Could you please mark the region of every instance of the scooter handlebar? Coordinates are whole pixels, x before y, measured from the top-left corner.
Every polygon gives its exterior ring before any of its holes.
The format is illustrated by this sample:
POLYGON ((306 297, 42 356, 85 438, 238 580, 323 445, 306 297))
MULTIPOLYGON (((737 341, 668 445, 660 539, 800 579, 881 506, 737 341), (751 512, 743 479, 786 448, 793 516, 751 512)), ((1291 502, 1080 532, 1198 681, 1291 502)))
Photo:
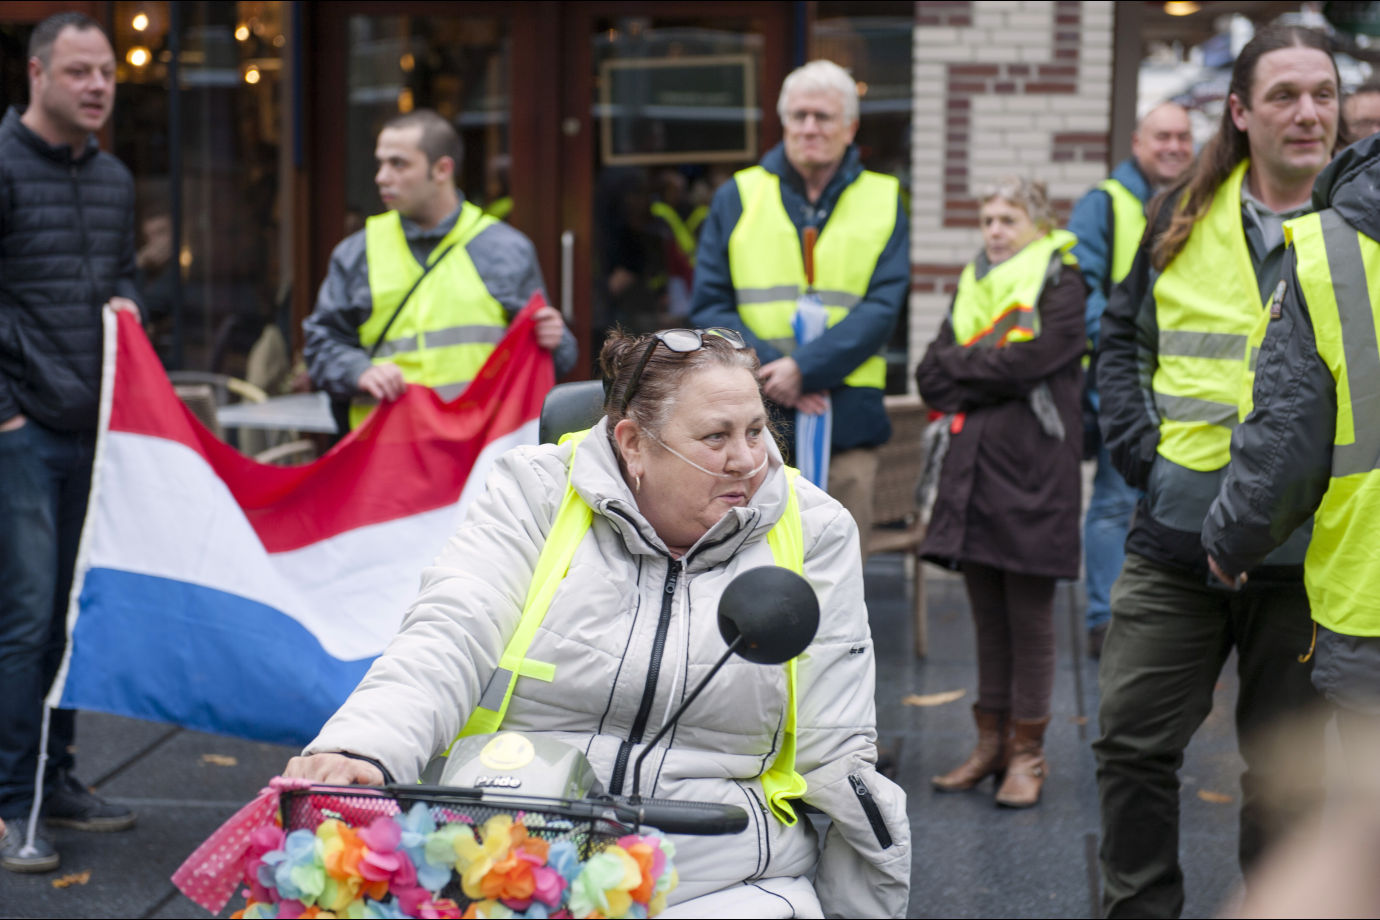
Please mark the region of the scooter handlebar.
POLYGON ((636 802, 620 799, 615 807, 619 819, 629 823, 649 825, 667 833, 698 835, 715 835, 737 833, 745 829, 748 822, 748 814, 741 808, 733 805, 648 798, 642 798, 636 802))
POLYGON ((562 814, 574 818, 593 820, 608 818, 625 825, 646 825, 668 833, 692 835, 721 835, 741 832, 748 824, 748 815, 741 807, 725 804, 642 797, 635 800, 628 796, 594 795, 583 798, 563 799, 515 794, 462 787, 419 785, 393 785, 384 787, 383 792, 411 799, 425 799, 439 802, 467 801, 492 807, 522 809, 562 814))

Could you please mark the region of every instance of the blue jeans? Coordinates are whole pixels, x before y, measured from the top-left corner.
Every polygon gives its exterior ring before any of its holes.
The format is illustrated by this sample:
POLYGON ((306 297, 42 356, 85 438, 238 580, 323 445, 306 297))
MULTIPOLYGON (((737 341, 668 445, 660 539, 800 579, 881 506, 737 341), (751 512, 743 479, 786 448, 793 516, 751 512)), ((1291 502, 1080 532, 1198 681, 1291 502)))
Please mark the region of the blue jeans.
MULTIPOLYGON (((58 668, 66 642, 66 614, 77 548, 87 506, 96 433, 54 431, 29 420, 18 429, 0 432, 0 568, 0 819, 26 818, 32 802, 40 739, 43 701, 58 668)), ((50 789, 57 771, 71 769, 75 714, 70 710, 55 710, 50 723, 46 788, 50 789)))
POLYGON ((1134 508, 1139 496, 1138 491, 1127 484, 1112 464, 1106 446, 1099 445, 1095 475, 1085 521, 1084 540, 1085 562, 1085 582, 1087 597, 1086 624, 1089 629, 1108 622, 1110 618, 1110 595, 1112 586, 1122 569, 1125 555, 1124 546, 1134 508))

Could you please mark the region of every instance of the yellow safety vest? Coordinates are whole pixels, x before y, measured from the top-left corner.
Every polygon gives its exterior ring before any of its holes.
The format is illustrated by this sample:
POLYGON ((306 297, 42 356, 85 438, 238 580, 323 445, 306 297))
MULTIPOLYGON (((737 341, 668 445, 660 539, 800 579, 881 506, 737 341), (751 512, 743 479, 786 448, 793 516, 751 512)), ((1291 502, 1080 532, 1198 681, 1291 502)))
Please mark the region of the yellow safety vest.
POLYGON ((1355 636, 1380 636, 1380 568, 1375 564, 1376 522, 1380 520, 1380 353, 1376 331, 1380 326, 1380 245, 1348 225, 1331 209, 1285 222, 1286 241, 1295 248, 1298 281, 1310 315, 1319 356, 1328 366, 1336 383, 1337 408, 1330 483, 1314 516, 1314 527, 1304 564, 1304 578, 1314 621, 1335 632, 1355 636))
POLYGON ((685 220, 685 224, 688 230, 693 234, 697 235, 699 230, 709 213, 709 209, 707 205, 702 204, 694 208, 690 213, 685 220))
POLYGON ((651 214, 665 223, 671 231, 678 247, 693 266, 695 259, 697 241, 694 233, 671 205, 657 200, 651 204, 650 209, 651 214))
MULTIPOLYGON (((566 491, 535 568, 531 584, 517 628, 507 644, 474 712, 470 716, 456 738, 499 732, 515 688, 517 675, 549 682, 555 678, 555 666, 526 656, 577 548, 592 524, 593 512, 568 480, 566 491)), ((786 662, 788 700, 781 747, 772 764, 760 778, 768 807, 783 824, 792 825, 798 820, 790 800, 802 797, 807 790, 806 780, 795 769, 797 742, 797 659, 786 662)), ((788 498, 784 513, 766 537, 776 564, 803 576, 804 543, 800 512, 794 483, 800 472, 787 466, 788 498)), ((573 469, 575 452, 590 430, 565 435, 560 441, 574 441, 569 463, 573 469)))
POLYGON ((1078 240, 1065 230, 1055 230, 1028 244, 1009 259, 992 267, 980 280, 976 276, 975 263, 969 263, 961 273, 951 315, 951 325, 957 342, 966 347, 1001 347, 1009 342, 1033 340, 1039 333, 1038 300, 1055 265, 1077 265, 1071 250, 1078 240))
MULTIPOLYGON (((506 310, 489 292, 465 249, 468 242, 497 221, 466 200, 453 228, 438 242, 427 260, 433 267, 413 293, 390 327, 387 323, 423 271, 410 250, 396 210, 368 218, 365 229, 368 276, 373 303, 371 315, 358 332, 364 349, 373 347, 387 325, 386 337, 372 358, 375 364, 393 363, 400 368, 406 381, 429 386, 447 400, 459 395, 478 372, 505 333, 509 319, 506 310)), ((351 406, 351 426, 356 428, 373 406, 361 399, 351 406)))
MULTIPOLYGON (((759 165, 734 174, 744 210, 728 241, 730 273, 740 314, 751 332, 788 356, 797 348, 791 324, 799 296, 808 290, 800 235, 781 202, 780 178, 759 165)), ((895 177, 865 171, 843 191, 814 245, 814 292, 828 312, 828 326, 837 325, 865 295, 880 256, 895 229, 899 184, 895 177)), ((885 359, 880 354, 869 357, 843 379, 846 386, 885 388, 885 359)))
POLYGON ((503 196, 485 205, 483 209, 483 213, 500 221, 506 220, 513 210, 515 203, 511 196, 503 196))
POLYGON ((1212 472, 1228 465, 1231 433, 1237 422, 1242 379, 1247 363, 1249 337, 1261 317, 1262 301, 1241 218, 1241 185, 1249 163, 1243 159, 1218 189, 1206 214, 1195 225, 1185 245, 1155 281, 1152 289, 1158 327, 1157 367, 1152 378, 1153 398, 1161 419, 1158 453, 1177 465, 1199 472, 1212 472))
POLYGON ((1123 280, 1129 272, 1146 227, 1145 207, 1143 202, 1123 184, 1115 179, 1109 178, 1099 183, 1097 188, 1108 194, 1112 207, 1113 221, 1110 258, 1108 268, 1108 290, 1123 280))

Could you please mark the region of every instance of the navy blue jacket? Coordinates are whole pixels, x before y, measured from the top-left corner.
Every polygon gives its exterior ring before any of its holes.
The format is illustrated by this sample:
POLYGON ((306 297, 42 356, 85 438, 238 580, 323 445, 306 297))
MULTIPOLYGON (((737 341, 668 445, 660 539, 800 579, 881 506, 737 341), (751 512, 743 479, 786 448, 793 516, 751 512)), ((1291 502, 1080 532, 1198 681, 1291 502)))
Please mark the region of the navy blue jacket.
MULTIPOLYGON (((1088 337, 1095 348, 1099 339, 1101 319, 1111 290, 1109 280, 1115 223, 1109 194, 1100 188, 1094 188, 1078 200, 1066 228, 1079 239, 1072 251, 1089 286, 1085 310, 1085 320, 1088 337)), ((1133 158, 1127 158, 1114 169, 1111 176, 1145 204, 1153 194, 1153 189, 1133 158)))
POLYGON ((21 413, 52 429, 89 430, 96 428, 101 378, 103 328, 100 308, 113 296, 123 296, 141 304, 135 281, 133 217, 134 189, 130 172, 115 157, 100 151, 93 136, 81 151, 49 144, 22 123, 18 109, 11 108, 0 123, 0 422, 21 413))
MULTIPOLYGON (((868 358, 879 353, 889 340, 909 289, 909 220, 898 197, 895 227, 874 269, 866 294, 843 319, 814 341, 796 350, 793 356, 801 369, 804 392, 829 390, 833 405, 832 446, 837 451, 885 443, 891 435, 880 388, 844 386, 842 380, 868 358)), ((690 320, 697 327, 724 326, 741 331, 764 365, 783 356, 780 351, 753 335, 739 315, 729 267, 728 240, 744 210, 736 183, 730 180, 717 189, 699 239, 690 320)), ((783 206, 799 232, 807 226, 823 229, 842 191, 860 176, 863 170, 856 146, 849 146, 840 167, 814 206, 806 198, 802 178, 786 159, 782 145, 777 145, 763 156, 761 166, 779 177, 783 206)))

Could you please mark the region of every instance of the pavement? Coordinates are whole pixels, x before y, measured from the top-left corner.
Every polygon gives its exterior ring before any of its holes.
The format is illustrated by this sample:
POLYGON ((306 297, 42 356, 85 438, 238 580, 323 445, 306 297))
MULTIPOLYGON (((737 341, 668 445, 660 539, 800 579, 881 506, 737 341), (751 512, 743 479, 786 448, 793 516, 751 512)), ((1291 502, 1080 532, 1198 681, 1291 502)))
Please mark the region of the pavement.
MULTIPOLYGON (((899 754, 899 781, 908 794, 913 843, 911 917, 1098 917, 1097 845, 1098 811, 1091 741, 1096 728, 1097 666, 1083 657, 1082 592, 1079 584, 1060 585, 1056 599, 1058 654, 1052 718, 1045 745, 1051 772, 1039 807, 1016 812, 995 807, 990 782, 969 793, 932 793, 928 777, 951 769, 966 756, 974 738, 970 708, 977 685, 972 627, 961 579, 930 566, 924 569, 929 608, 929 657, 914 658, 913 629, 902 557, 890 553, 870 559, 866 572, 869 610, 876 642, 878 719, 881 741, 899 754), (936 705, 934 695, 962 696, 936 705)), ((96 713, 81 713, 78 722, 78 774, 101 794, 137 810, 137 827, 114 835, 51 830, 64 863, 56 874, 25 876, 0 871, 0 916, 27 918, 205 918, 206 912, 175 890, 168 878, 189 853, 281 769, 294 750, 96 713)), ((1181 853, 1187 892, 1184 917, 1216 916, 1240 882, 1235 861, 1238 759, 1230 717, 1235 695, 1234 662, 1228 662, 1218 686, 1214 709, 1188 749, 1183 770, 1181 853)))

